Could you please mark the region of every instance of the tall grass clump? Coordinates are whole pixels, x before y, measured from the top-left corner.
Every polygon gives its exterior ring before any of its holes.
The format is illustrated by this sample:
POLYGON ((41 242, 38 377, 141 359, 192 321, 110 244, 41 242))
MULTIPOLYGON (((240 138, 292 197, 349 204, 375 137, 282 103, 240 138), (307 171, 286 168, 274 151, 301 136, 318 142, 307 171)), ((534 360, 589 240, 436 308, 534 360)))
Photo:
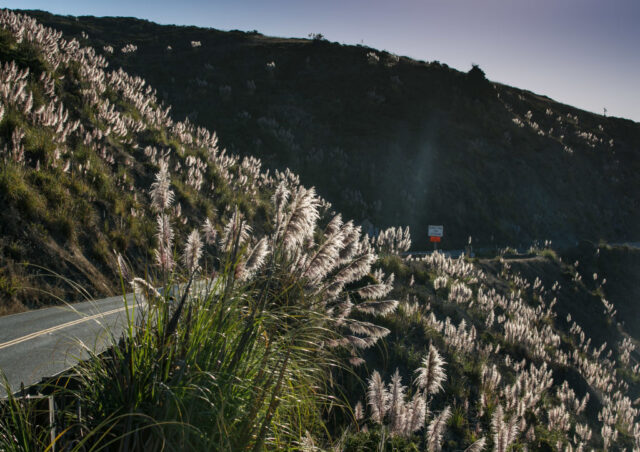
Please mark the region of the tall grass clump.
MULTIPOLYGON (((330 207, 288 170, 269 175, 256 158, 238 158, 218 148, 216 134, 188 123, 174 121, 145 81, 119 70, 109 70, 105 57, 22 14, 0 10, 0 57, 6 59, 0 67, 0 163, 10 206, 43 224, 42 243, 61 242, 66 247, 101 258, 112 248, 131 257, 130 265, 116 252, 116 263, 105 260, 103 268, 88 269, 82 282, 91 286, 106 270, 119 270, 122 295, 133 289, 135 296, 123 298, 130 307, 124 333, 112 330, 110 347, 87 360, 76 367, 63 385, 57 380, 36 388, 56 400, 56 436, 35 447, 13 433, 1 437, 0 450, 54 448, 77 450, 251 450, 298 447, 305 438, 327 438, 322 416, 338 402, 329 391, 331 367, 362 364, 360 353, 390 331, 372 322, 376 315, 394 311, 397 302, 384 299, 391 289, 392 275, 369 274, 376 255, 369 240, 361 235, 360 228, 330 211, 330 207), (17 57, 26 44, 38 52, 32 65, 17 57), (158 172, 148 193, 149 171, 158 172)), ((1 421, 4 431, 13 432, 9 418, 20 413, 23 405, 8 403, 1 421)), ((75 266, 88 265, 81 255, 75 266)))
MULTIPOLYGON (((32 451, 45 450, 51 442, 50 427, 47 422, 39 423, 35 421, 40 417, 48 418, 48 413, 45 409, 33 400, 19 398, 8 391, 8 396, 6 400, 2 400, 0 404, 0 448, 3 452, 32 451)), ((3 373, 2 378, 4 387, 8 389, 8 383, 3 373)))
MULTIPOLYGON (((331 216, 321 212, 321 203, 314 190, 281 181, 271 197, 274 213, 268 235, 256 235, 237 207, 217 230, 210 218, 190 232, 181 246, 174 233, 172 211, 173 196, 166 163, 162 164, 150 191, 151 205, 157 216, 155 264, 144 278, 134 276, 122 256, 116 256, 124 293, 130 283, 135 297, 124 297, 125 303, 136 303, 132 315, 129 309, 125 332, 119 337, 112 333, 113 345, 105 352, 78 365, 75 388, 48 387, 56 398, 69 400, 66 426, 74 426, 56 439, 63 446, 101 450, 256 450, 296 447, 306 435, 328 439, 321 415, 329 405, 341 403, 331 395, 328 378, 331 367, 346 365, 339 357, 350 357, 352 363, 359 364, 358 350, 368 348, 390 331, 371 322, 354 318, 350 313, 360 311, 364 315, 393 312, 397 302, 382 299, 391 289, 379 272, 365 284, 357 282, 367 275, 376 257, 369 242, 351 222, 344 223, 339 215, 331 216)), ((2 447, 24 443, 19 438, 7 437, 2 447)))

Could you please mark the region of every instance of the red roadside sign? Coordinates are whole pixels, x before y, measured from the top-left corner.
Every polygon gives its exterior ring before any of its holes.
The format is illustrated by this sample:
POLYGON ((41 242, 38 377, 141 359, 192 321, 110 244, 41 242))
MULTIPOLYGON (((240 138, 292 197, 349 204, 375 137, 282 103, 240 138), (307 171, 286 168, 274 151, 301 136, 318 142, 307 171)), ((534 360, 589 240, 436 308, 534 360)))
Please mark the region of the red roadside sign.
POLYGON ((441 237, 435 236, 431 236, 430 238, 430 242, 439 242, 441 241, 441 237))

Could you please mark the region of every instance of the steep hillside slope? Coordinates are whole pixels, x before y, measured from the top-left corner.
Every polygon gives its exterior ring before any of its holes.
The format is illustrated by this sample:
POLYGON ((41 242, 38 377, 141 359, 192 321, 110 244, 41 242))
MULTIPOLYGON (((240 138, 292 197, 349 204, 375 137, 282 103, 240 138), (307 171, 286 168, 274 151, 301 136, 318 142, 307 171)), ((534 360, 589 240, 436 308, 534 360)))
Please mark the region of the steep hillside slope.
MULTIPOLYGON (((155 241, 155 221, 148 202, 148 191, 159 165, 165 163, 174 175, 175 196, 174 213, 179 219, 175 227, 176 237, 184 236, 187 230, 210 218, 210 229, 220 228, 220 218, 232 215, 234 205, 260 232, 264 226, 270 189, 275 180, 260 172, 261 163, 255 159, 230 156, 218 148, 216 135, 185 122, 174 122, 145 81, 119 70, 108 70, 106 61, 92 49, 62 39, 61 34, 32 24, 25 29, 25 22, 8 12, 3 12, 0 34, 0 201, 0 314, 59 300, 71 301, 86 296, 105 295, 121 291, 114 253, 120 253, 132 260, 136 272, 144 273, 155 258, 150 252, 155 241)), ((283 174, 277 180, 296 177, 283 174)))
POLYGON ((215 128, 221 136, 221 146, 240 154, 259 156, 270 169, 289 167, 344 212, 374 229, 404 223, 413 227, 416 248, 425 248, 427 224, 445 224, 445 246, 460 248, 471 235, 480 247, 527 244, 536 239, 552 239, 556 244, 572 245, 579 239, 618 241, 640 239, 640 126, 635 122, 585 112, 533 93, 490 82, 479 69, 463 74, 437 62, 425 63, 360 46, 346 46, 319 40, 268 38, 257 33, 227 32, 191 27, 162 26, 142 20, 122 18, 62 17, 40 12, 28 12, 42 22, 95 47, 114 67, 121 67, 148 80, 172 106, 176 120, 187 115, 196 124, 215 128), (136 51, 122 52, 130 43, 136 51))
MULTIPOLYGON (((295 448, 305 433, 322 431, 322 410, 329 397, 326 378, 339 349, 356 358, 356 348, 372 347, 389 331, 354 314, 361 311, 371 316, 398 303, 379 299, 393 288, 369 275, 377 256, 370 241, 352 221, 345 221, 311 188, 304 188, 292 172, 264 173, 258 159, 233 157, 218 149, 215 133, 171 120, 145 81, 118 70, 109 70, 103 57, 24 15, 2 10, 0 16, 0 177, 3 291, 0 302, 3 306, 18 292, 28 301, 30 286, 15 273, 20 270, 33 278, 36 293, 48 287, 34 272, 55 271, 72 286, 100 291, 116 286, 119 293, 135 289, 136 315, 126 317, 124 332, 107 336, 112 345, 97 357, 87 345, 88 359, 78 364, 64 385, 47 381, 33 390, 51 396, 56 406, 43 424, 38 399, 0 400, 0 450, 129 450, 279 450, 295 448)), ((4 386, 8 395, 17 390, 4 386)))
MULTIPOLYGON (((637 421, 640 390, 640 371, 637 328, 640 322, 628 313, 637 310, 637 300, 629 296, 617 298, 618 306, 610 303, 617 292, 610 280, 592 273, 597 259, 601 273, 625 279, 605 256, 630 254, 629 248, 589 246, 585 244, 582 250, 577 249, 562 259, 549 249, 535 249, 528 255, 504 255, 492 259, 452 260, 438 254, 414 259, 387 255, 381 266, 396 275, 396 287, 390 295, 402 301, 398 310, 381 321, 392 333, 384 340, 387 347, 368 350, 365 354, 367 369, 358 373, 369 382, 368 390, 347 380, 347 391, 355 405, 358 400, 369 403, 370 420, 357 424, 362 431, 378 422, 402 438, 406 419, 399 423, 390 407, 388 417, 376 422, 374 368, 388 385, 389 398, 399 396, 408 403, 404 411, 409 417, 414 400, 403 396, 424 378, 433 383, 429 399, 436 415, 443 416, 447 427, 439 432, 444 450, 462 450, 476 440, 477 450, 582 450, 593 447, 599 450, 634 450, 640 447, 640 425, 637 421), (581 261, 567 261, 578 253, 585 258, 581 261), (509 413, 505 422, 502 409, 509 413)), ((374 450, 384 432, 376 429, 373 433, 357 433, 348 439, 346 450, 374 450)), ((395 439, 397 450, 424 450, 425 443, 395 439)), ((430 430, 425 439, 427 450, 439 450, 429 446, 430 430)))
MULTIPOLYGON (((257 158, 239 158, 220 150, 214 133, 174 119, 144 80, 113 69, 94 50, 22 16, 0 11, 0 259, 0 301, 5 311, 36 300, 40 290, 67 297, 62 280, 45 272, 49 268, 94 293, 124 290, 120 283, 131 282, 149 310, 108 351, 77 366, 62 386, 54 379, 33 389, 52 396, 56 405, 56 444, 60 449, 177 450, 469 450, 640 450, 640 365, 638 353, 637 286, 640 257, 635 248, 584 244, 559 256, 551 248, 532 248, 527 256, 506 251, 495 258, 452 259, 438 253, 417 258, 402 256, 412 246, 408 229, 390 229, 371 240, 289 171, 268 174, 257 158), (202 294, 188 292, 191 281, 208 277, 212 285, 202 294), (160 294, 153 287, 178 284, 188 287, 173 299, 171 289, 160 294)), ((51 450, 50 424, 39 422, 27 402, 0 402, 0 450, 51 450)))
POLYGON ((612 302, 617 309, 620 321, 624 324, 625 330, 640 340, 640 249, 637 244, 633 246, 623 245, 614 246, 610 245, 602 246, 595 246, 589 243, 585 242, 565 253, 567 262, 577 262, 581 274, 585 275, 585 284, 594 291, 598 286, 597 280, 606 282, 602 287, 608 300, 612 302))

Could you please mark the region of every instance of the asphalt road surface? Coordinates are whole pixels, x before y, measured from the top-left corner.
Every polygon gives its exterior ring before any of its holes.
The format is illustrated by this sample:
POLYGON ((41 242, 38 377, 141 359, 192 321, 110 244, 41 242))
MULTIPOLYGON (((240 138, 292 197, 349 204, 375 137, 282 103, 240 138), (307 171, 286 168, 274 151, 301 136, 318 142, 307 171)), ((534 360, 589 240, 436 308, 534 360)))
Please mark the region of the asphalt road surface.
MULTIPOLYGON (((31 311, 7 316, 0 317, 0 370, 7 378, 12 392, 18 392, 21 383, 28 386, 38 382, 44 377, 52 376, 71 367, 88 356, 86 348, 99 352, 104 350, 111 342, 111 334, 117 338, 127 325, 127 317, 124 296, 118 296, 96 301, 92 301, 31 311)), ((134 314, 135 309, 132 295, 127 295, 130 316, 134 314)), ((0 384, 0 397, 6 396, 6 388, 0 384)))
MULTIPOLYGON (((437 250, 440 253, 446 256, 454 259, 459 257, 465 253, 465 250, 437 250)), ((401 254, 404 256, 411 256, 418 257, 433 254, 436 250, 429 250, 427 251, 409 251, 401 254)), ((472 255, 473 258, 473 252, 472 255)))
MULTIPOLYGON (((100 353, 113 343, 112 338, 118 339, 127 326, 127 306, 131 320, 142 312, 144 306, 137 305, 132 294, 127 294, 126 301, 122 295, 104 299, 42 309, 0 317, 0 372, 6 376, 11 391, 15 393, 20 390, 21 383, 27 387, 70 368, 80 361, 89 358, 88 349, 96 353, 100 353)), ((215 280, 202 279, 191 284, 190 291, 191 295, 205 295, 215 288, 215 280)), ((6 388, 0 379, 0 399, 7 395, 6 388)), ((180 288, 173 287, 173 297, 179 297, 180 288)))

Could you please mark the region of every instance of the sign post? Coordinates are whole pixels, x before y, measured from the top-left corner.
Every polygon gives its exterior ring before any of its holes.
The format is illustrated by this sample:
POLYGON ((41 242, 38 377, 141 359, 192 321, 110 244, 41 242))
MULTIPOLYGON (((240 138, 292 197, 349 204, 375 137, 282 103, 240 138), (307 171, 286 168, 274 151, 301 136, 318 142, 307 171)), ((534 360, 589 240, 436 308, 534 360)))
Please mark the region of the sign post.
POLYGON ((430 242, 434 243, 434 250, 437 250, 437 245, 441 240, 443 236, 443 225, 429 225, 428 228, 428 234, 430 238, 430 242))

